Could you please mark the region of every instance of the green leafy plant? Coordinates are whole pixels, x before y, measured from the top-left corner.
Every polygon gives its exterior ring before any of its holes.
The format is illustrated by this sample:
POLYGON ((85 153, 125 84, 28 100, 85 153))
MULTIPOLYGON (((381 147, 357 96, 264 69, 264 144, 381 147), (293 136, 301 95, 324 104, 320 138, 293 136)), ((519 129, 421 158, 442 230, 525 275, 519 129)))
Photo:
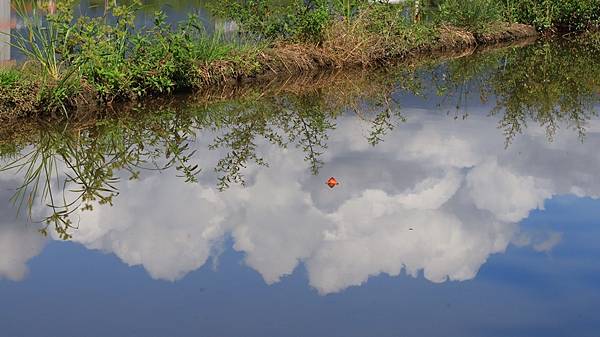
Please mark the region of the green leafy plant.
POLYGON ((439 5, 438 20, 442 23, 448 23, 455 26, 464 28, 476 32, 484 32, 492 23, 504 20, 504 11, 503 4, 496 0, 445 0, 439 5))
POLYGON ((247 1, 233 0, 226 0, 219 6, 212 9, 218 15, 234 20, 240 25, 241 33, 257 40, 281 40, 306 41, 320 43, 323 39, 325 30, 333 19, 333 11, 328 1, 324 0, 313 0, 309 2, 294 0, 291 4, 284 6, 274 4, 267 0, 251 0, 247 1))
POLYGON ((506 1, 510 16, 517 21, 534 25, 540 30, 556 30, 571 31, 584 30, 592 26, 600 23, 600 0, 507 0, 506 1))

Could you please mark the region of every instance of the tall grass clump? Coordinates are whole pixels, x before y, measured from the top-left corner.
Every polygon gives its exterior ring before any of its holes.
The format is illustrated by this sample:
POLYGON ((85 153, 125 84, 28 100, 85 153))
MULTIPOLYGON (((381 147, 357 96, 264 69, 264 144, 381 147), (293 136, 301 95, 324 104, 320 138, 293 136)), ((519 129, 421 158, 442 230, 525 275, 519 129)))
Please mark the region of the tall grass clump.
POLYGON ((33 2, 31 13, 27 13, 26 6, 27 3, 23 0, 16 0, 13 6, 17 14, 21 18, 26 29, 26 33, 16 32, 14 35, 14 40, 13 45, 31 61, 35 61, 39 66, 41 70, 41 74, 57 81, 62 78, 64 62, 60 57, 60 50, 63 49, 68 42, 69 36, 69 31, 63 34, 60 29, 53 20, 48 20, 45 16, 41 14, 37 4, 33 2))
POLYGON ((12 46, 16 47, 28 60, 25 65, 35 72, 36 77, 41 77, 41 89, 38 93, 38 103, 46 106, 49 111, 60 111, 67 116, 73 98, 79 90, 79 83, 77 69, 71 66, 68 61, 63 57, 63 53, 71 37, 70 33, 73 28, 68 25, 63 25, 42 14, 42 10, 37 7, 37 3, 33 3, 29 14, 26 9, 29 2, 22 0, 16 0, 13 4, 16 13, 22 18, 26 33, 17 32, 13 36, 12 46))
POLYGON ((411 1, 400 4, 392 4, 386 1, 371 2, 366 0, 317 0, 307 1, 295 0, 284 6, 275 4, 267 0, 226 0, 213 10, 217 15, 231 19, 239 24, 241 35, 260 41, 265 41, 276 47, 280 55, 275 59, 283 60, 284 68, 313 68, 313 63, 320 65, 324 64, 339 67, 357 65, 365 66, 376 63, 388 58, 406 55, 408 51, 434 41, 437 33, 432 23, 415 23, 411 14, 412 5, 411 1))
POLYGON ((410 4, 404 5, 389 4, 390 3, 373 3, 363 9, 368 31, 383 37, 391 49, 402 49, 407 50, 431 43, 435 40, 437 33, 433 22, 428 22, 414 23, 411 15, 407 15, 411 6, 410 4))
POLYGON ((415 24, 410 17, 406 15, 405 7, 387 3, 372 3, 360 7, 359 11, 349 17, 343 17, 335 22, 327 29, 325 39, 322 45, 324 52, 332 59, 336 65, 355 65, 368 66, 373 64, 382 63, 389 59, 406 56, 407 54, 433 42, 437 34, 433 26, 429 24, 415 24))

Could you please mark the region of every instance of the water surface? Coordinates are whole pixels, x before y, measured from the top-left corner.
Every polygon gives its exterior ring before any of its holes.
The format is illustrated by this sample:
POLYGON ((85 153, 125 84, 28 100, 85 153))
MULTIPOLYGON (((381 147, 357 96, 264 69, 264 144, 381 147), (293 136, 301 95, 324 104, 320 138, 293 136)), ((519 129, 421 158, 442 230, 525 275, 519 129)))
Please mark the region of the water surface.
POLYGON ((4 336, 595 336, 600 327, 600 248, 596 243, 600 230, 600 159, 597 154, 600 142, 598 54, 578 45, 557 41, 501 50, 443 62, 347 75, 335 74, 261 88, 246 88, 232 96, 210 100, 194 95, 85 124, 48 126, 1 143, 4 170, 0 176, 0 328, 4 336), (331 175, 341 183, 333 189, 324 184, 331 175), (22 202, 14 192, 25 183, 22 202))

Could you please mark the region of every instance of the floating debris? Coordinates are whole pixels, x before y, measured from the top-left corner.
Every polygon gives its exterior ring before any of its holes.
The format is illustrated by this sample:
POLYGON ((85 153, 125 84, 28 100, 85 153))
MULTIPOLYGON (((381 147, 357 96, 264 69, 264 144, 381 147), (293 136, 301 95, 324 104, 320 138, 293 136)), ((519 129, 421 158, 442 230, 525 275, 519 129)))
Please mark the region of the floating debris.
POLYGON ((330 177, 327 181, 326 183, 330 188, 334 188, 335 186, 339 185, 339 183, 334 177, 330 177))

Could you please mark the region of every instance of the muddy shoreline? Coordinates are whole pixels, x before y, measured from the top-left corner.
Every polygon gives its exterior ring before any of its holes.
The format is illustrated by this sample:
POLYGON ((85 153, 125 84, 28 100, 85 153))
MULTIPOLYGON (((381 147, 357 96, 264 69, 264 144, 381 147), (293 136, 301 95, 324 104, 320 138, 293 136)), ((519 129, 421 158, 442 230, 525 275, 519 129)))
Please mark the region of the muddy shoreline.
POLYGON ((496 46, 501 47, 509 43, 517 44, 521 41, 530 41, 540 36, 533 26, 521 24, 506 24, 495 28, 494 32, 485 34, 476 34, 463 29, 452 27, 441 27, 438 39, 434 42, 426 44, 398 53, 390 52, 393 48, 384 46, 373 48, 378 50, 360 53, 355 46, 348 47, 340 44, 335 44, 335 40, 323 46, 316 46, 308 44, 284 44, 273 47, 260 54, 258 58, 260 72, 247 72, 242 69, 232 62, 217 62, 198 68, 198 78, 201 88, 205 90, 213 86, 232 85, 232 83, 252 83, 269 82, 278 77, 287 77, 309 72, 333 70, 380 67, 395 63, 417 61, 421 58, 428 59, 454 54, 472 53, 476 49, 496 46))

